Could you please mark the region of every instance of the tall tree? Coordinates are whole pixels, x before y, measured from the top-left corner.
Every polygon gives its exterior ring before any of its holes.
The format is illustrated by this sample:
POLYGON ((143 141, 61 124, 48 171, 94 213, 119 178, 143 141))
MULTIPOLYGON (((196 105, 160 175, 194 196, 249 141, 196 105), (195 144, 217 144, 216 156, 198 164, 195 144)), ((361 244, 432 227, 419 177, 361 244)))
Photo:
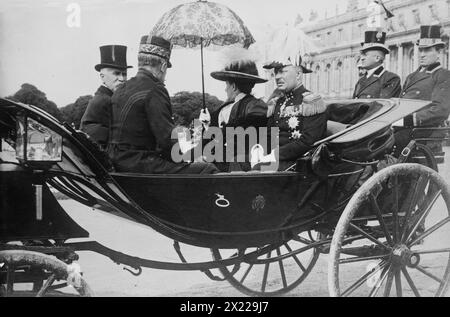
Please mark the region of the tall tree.
POLYGON ((89 102, 93 97, 92 95, 84 95, 86 96, 81 96, 73 103, 61 108, 61 111, 64 119, 67 123, 72 124, 77 129, 79 129, 81 121, 81 119, 86 109, 89 102))
POLYGON ((23 103, 36 106, 52 115, 59 120, 63 119, 60 111, 55 103, 47 99, 46 94, 33 85, 26 83, 21 85, 21 87, 13 96, 7 97, 9 99, 23 103))

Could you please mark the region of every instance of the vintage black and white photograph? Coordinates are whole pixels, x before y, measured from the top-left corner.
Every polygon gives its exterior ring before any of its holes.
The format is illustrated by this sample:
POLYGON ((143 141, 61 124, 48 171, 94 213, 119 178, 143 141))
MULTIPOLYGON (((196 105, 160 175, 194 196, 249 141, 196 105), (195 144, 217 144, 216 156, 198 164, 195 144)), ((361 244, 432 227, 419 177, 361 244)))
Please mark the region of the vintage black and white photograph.
POLYGON ((0 297, 132 297, 177 298, 181 303, 171 307, 174 311, 207 313, 247 311, 262 315, 270 310, 273 297, 450 297, 450 0, 2 0, 0 4, 0 297))

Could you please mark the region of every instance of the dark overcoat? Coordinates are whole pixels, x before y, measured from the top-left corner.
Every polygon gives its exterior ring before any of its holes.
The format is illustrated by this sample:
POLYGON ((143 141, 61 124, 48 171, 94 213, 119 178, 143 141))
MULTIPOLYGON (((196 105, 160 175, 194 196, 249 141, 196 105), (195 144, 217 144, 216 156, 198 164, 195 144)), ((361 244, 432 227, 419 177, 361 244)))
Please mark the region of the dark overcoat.
POLYGON ((279 144, 279 155, 280 171, 294 164, 303 155, 312 149, 314 143, 325 137, 327 125, 327 120, 326 107, 319 95, 313 94, 301 86, 292 92, 285 95, 278 99, 273 115, 269 118, 268 123, 269 128, 275 127, 279 128, 278 142, 279 144))
POLYGON ((386 99, 399 97, 401 90, 401 81, 399 76, 395 74, 384 69, 384 67, 380 67, 368 78, 365 76, 361 77, 357 83, 354 90, 353 99, 372 99, 377 98, 386 99))
POLYGON ((114 94, 111 90, 104 86, 100 86, 96 92, 93 99, 90 101, 82 118, 80 128, 83 132, 87 133, 93 141, 97 143, 104 148, 105 148, 108 142, 111 114, 111 96, 114 94))

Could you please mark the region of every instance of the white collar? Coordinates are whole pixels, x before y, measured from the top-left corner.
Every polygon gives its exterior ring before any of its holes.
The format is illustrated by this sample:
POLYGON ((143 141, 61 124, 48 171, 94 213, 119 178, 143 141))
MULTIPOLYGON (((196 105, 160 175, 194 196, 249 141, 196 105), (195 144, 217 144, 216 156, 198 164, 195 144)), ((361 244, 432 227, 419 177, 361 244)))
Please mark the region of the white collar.
POLYGON ((243 99, 243 98, 247 95, 243 93, 239 93, 235 98, 234 104, 235 104, 243 99))
MULTIPOLYGON (((381 67, 383 67, 383 65, 379 65, 379 66, 374 68, 367 71, 367 73, 366 77, 369 78, 381 67)), ((380 75, 381 77, 381 74, 380 75)))

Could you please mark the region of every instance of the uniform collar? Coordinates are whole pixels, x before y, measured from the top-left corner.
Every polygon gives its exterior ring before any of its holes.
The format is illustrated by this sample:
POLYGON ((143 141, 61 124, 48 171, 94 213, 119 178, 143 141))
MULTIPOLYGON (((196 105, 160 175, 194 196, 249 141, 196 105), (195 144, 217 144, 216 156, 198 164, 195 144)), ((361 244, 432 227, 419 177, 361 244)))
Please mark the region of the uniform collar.
POLYGON ((366 78, 370 78, 373 74, 376 77, 380 77, 385 71, 383 65, 379 65, 379 66, 369 70, 367 72, 366 78))
POLYGON ((289 92, 286 92, 285 96, 288 100, 295 99, 301 95, 303 95, 304 92, 307 92, 306 88, 302 85, 289 92))
POLYGON ((143 76, 151 78, 154 81, 160 83, 164 85, 164 83, 162 82, 154 76, 151 72, 146 69, 142 68, 139 68, 137 75, 138 76, 143 76))
POLYGON ((440 62, 435 62, 437 63, 434 63, 430 65, 428 65, 425 69, 426 72, 428 73, 432 73, 441 68, 442 68, 442 64, 441 66, 440 62))

